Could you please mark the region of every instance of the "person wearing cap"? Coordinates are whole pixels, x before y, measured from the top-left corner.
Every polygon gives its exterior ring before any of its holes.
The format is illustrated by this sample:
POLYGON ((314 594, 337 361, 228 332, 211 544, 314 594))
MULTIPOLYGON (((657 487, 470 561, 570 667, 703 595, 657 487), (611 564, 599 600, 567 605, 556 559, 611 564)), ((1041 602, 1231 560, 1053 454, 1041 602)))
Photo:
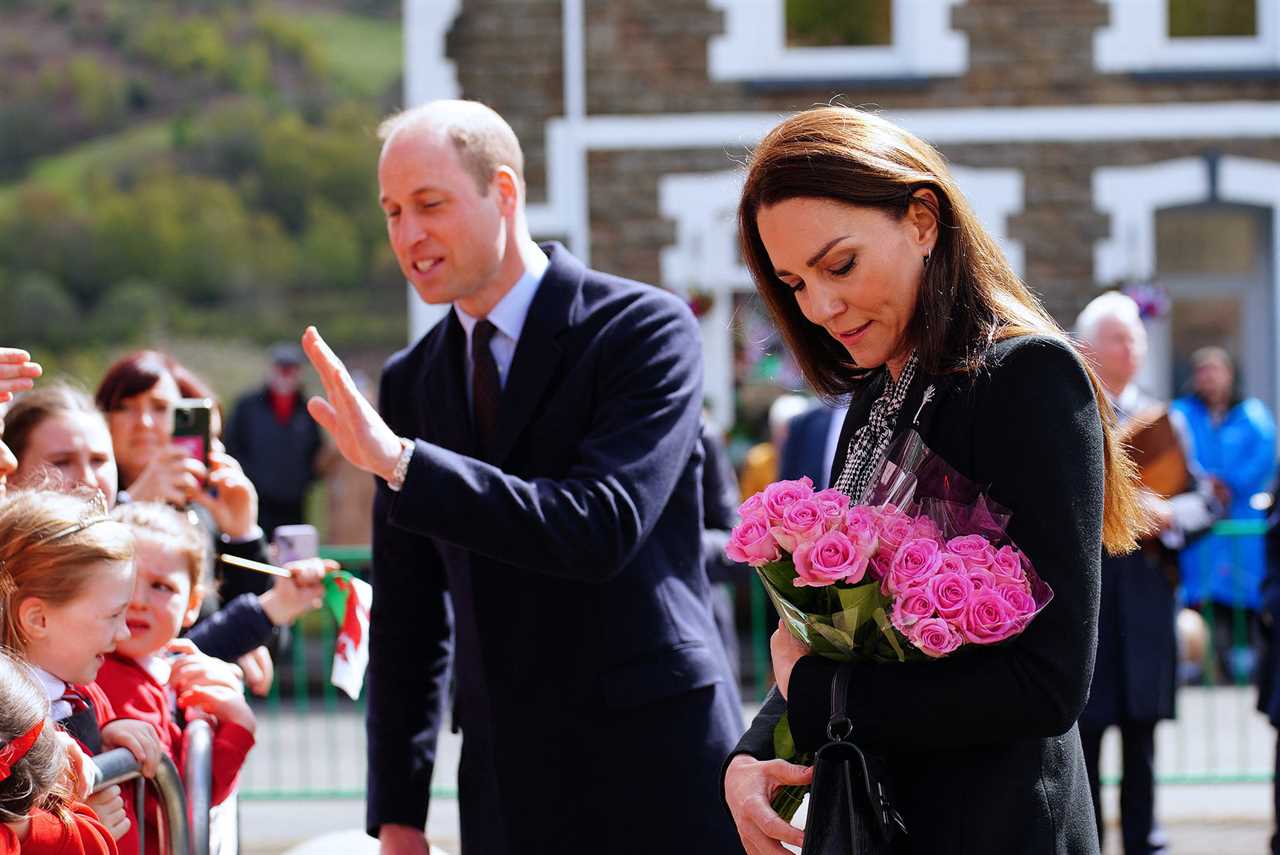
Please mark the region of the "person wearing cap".
POLYGON ((224 435, 228 452, 239 461, 257 489, 259 498, 259 523, 269 538, 275 527, 305 522, 304 500, 308 488, 315 477, 317 456, 322 444, 319 429, 307 411, 301 381, 302 351, 294 344, 276 344, 270 351, 271 362, 264 385, 241 396, 235 404, 224 435))

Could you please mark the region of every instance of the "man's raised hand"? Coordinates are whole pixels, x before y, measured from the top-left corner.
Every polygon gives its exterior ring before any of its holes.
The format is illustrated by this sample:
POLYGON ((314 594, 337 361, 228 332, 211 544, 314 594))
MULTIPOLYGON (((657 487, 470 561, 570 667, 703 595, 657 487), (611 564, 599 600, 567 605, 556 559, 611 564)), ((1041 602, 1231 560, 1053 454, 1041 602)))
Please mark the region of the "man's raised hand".
POLYGON ((318 373, 324 389, 324 396, 314 396, 308 401, 307 409, 316 422, 329 433, 338 449, 349 462, 362 469, 390 481, 402 450, 400 441, 369 402, 360 392, 343 364, 324 341, 314 327, 308 327, 301 340, 304 351, 318 373))

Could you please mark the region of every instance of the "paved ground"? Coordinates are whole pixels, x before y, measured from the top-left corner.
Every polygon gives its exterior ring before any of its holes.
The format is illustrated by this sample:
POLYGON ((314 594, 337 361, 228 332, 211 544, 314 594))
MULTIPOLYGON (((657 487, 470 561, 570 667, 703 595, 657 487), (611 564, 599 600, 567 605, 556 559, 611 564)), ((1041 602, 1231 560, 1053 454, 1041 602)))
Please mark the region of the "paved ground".
MULTIPOLYGON (((271 791, 350 791, 362 788, 364 772, 364 736, 360 711, 348 704, 324 710, 314 705, 304 710, 282 709, 262 716, 259 739, 242 780, 242 828, 247 855, 272 855, 331 832, 363 827, 363 803, 357 799, 301 800, 262 799, 271 791)), ((1252 708, 1253 690, 1183 690, 1179 696, 1179 722, 1162 725, 1158 735, 1158 764, 1161 775, 1202 782, 1209 776, 1261 776, 1271 772, 1276 734, 1252 708)), ((1257 855, 1266 852, 1272 812, 1270 783, 1167 784, 1160 788, 1157 811, 1178 855, 1257 855)), ((457 854, 457 801, 447 795, 433 800, 427 828, 433 843, 450 855, 457 854)), ((456 735, 446 733, 441 741, 433 789, 452 795, 460 742, 456 735)), ((308 848, 304 855, 359 855, 360 836, 327 840, 320 849, 308 848)), ((1103 746, 1103 776, 1114 777, 1119 771, 1118 739, 1110 733, 1103 746)), ((1104 788, 1104 813, 1113 827, 1119 810, 1115 785, 1104 788)), ((1117 829, 1110 832, 1106 855, 1120 855, 1117 829)))

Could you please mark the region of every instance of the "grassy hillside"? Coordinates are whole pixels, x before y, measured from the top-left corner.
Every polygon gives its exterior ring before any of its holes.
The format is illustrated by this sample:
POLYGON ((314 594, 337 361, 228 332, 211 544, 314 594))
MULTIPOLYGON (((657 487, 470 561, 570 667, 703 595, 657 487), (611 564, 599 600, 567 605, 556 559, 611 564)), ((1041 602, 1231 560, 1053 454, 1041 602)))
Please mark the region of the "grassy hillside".
POLYGON ((398 4, 381 0, 281 0, 79 0, 72 2, 0 0, 0 297, 11 310, 0 315, 0 339, 76 364, 76 355, 160 339, 242 339, 252 345, 291 335, 305 322, 325 323, 343 346, 382 349, 402 343, 405 333, 403 283, 386 248, 381 215, 373 201, 376 142, 370 133, 381 115, 399 105, 402 47, 398 4))

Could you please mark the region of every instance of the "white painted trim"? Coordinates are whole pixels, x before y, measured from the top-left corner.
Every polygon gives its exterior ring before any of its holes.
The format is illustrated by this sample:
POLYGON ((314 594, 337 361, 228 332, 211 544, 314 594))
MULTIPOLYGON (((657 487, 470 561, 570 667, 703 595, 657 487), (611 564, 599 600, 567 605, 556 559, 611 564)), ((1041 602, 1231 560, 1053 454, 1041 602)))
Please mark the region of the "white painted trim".
MULTIPOLYGON (((704 395, 718 424, 733 424, 734 404, 733 385, 732 302, 734 293, 753 290, 750 276, 738 253, 736 213, 743 177, 742 170, 666 175, 658 179, 659 211, 675 223, 676 240, 661 252, 661 285, 684 295, 694 288, 714 293, 712 309, 701 321, 704 364, 704 395)), ((974 211, 1005 254, 1016 273, 1023 275, 1024 249, 1021 243, 1008 238, 1007 218, 1024 208, 1023 175, 1017 169, 984 169, 952 165, 952 174, 974 211)))
POLYGON ((845 79, 961 75, 968 69, 968 35, 950 29, 951 9, 964 0, 893 0, 891 46, 790 48, 786 45, 785 0, 711 0, 712 6, 724 10, 725 34, 713 37, 708 44, 708 66, 711 80, 845 79))
MULTIPOLYGON (((1272 313, 1273 319, 1272 341, 1274 347, 1280 348, 1280 162, 1268 161, 1225 155, 1219 163, 1219 197, 1224 201, 1260 206, 1271 209, 1272 236, 1271 241, 1272 313)), ((1280 404, 1280 369, 1274 369, 1273 402, 1280 404)))
POLYGON ((1095 209, 1110 216, 1110 236, 1099 241, 1094 248, 1094 280, 1104 286, 1151 279, 1155 272, 1155 214, 1159 209, 1205 201, 1209 193, 1208 163, 1202 158, 1184 158, 1143 166, 1098 168, 1093 174, 1092 187, 1095 209))
POLYGON ((1100 72, 1180 70, 1224 70, 1267 69, 1280 67, 1280 5, 1274 0, 1258 0, 1258 35, 1251 37, 1172 38, 1168 35, 1167 0, 1110 0, 1110 24, 1094 33, 1095 65, 1100 72))
MULTIPOLYGON (((454 63, 447 58, 445 39, 453 21, 461 8, 461 0, 405 0, 403 5, 404 55, 404 100, 406 105, 415 106, 435 100, 458 98, 461 94, 454 63)), ((448 305, 431 305, 422 301, 412 287, 406 284, 409 341, 415 341, 448 312, 448 305)))
MULTIPOLYGON (((1213 102, 1209 103, 943 109, 886 111, 881 115, 934 144, 975 143, 1092 142, 1127 140, 1280 136, 1280 102, 1213 102)), ((583 145, 594 150, 620 150, 743 147, 751 146, 787 114, 749 113, 654 114, 630 116, 593 116, 585 122, 583 145)))
POLYGON ((457 80, 455 64, 446 58, 445 37, 461 6, 461 0, 405 0, 403 17, 405 52, 404 93, 406 105, 414 106, 438 99, 459 97, 461 91, 457 80))

